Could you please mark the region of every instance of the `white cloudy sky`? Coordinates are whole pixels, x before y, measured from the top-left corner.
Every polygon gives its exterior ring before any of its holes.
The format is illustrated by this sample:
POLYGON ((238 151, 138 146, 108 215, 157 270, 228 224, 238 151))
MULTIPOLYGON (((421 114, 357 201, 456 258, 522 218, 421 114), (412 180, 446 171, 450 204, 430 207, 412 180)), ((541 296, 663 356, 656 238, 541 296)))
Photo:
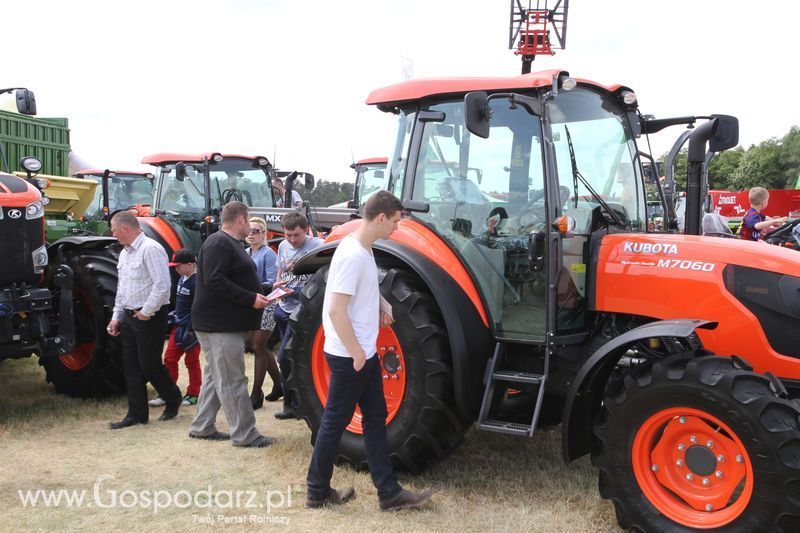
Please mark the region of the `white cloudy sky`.
MULTIPOLYGON (((70 121, 73 150, 93 166, 135 168, 143 155, 165 151, 216 151, 277 156, 277 167, 308 170, 321 179, 348 179, 350 160, 386 154, 392 134, 393 118, 363 104, 370 90, 401 80, 401 56, 412 59, 414 77, 518 75, 519 61, 508 48, 509 0, 300 0, 161 1, 109 2, 28 0, 3 6, 3 86, 25 86, 35 91, 40 116, 67 116, 70 121)), ((786 133, 793 124, 800 124, 797 4, 789 1, 760 4, 738 0, 571 0, 566 51, 534 61, 534 69, 559 68, 602 83, 621 83, 635 89, 643 112, 659 116, 723 113, 739 116, 743 146, 786 133)), ((667 149, 666 135, 654 148, 657 155, 667 149)))

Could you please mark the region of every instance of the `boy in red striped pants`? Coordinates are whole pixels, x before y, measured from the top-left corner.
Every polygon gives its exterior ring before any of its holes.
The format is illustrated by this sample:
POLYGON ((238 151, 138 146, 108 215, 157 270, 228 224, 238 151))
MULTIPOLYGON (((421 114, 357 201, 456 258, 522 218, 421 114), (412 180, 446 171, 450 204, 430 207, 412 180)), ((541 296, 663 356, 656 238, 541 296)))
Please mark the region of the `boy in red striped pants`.
MULTIPOLYGON (((189 374, 189 384, 181 405, 193 405, 197 403, 202 381, 202 375, 199 358, 201 347, 191 327, 191 311, 196 281, 196 259, 194 253, 186 249, 180 249, 174 253, 169 266, 174 267, 181 278, 178 283, 175 306, 173 313, 174 323, 166 350, 164 354, 164 364, 173 380, 176 384, 179 372, 178 368, 180 359, 185 353, 184 362, 189 374)), ((158 397, 148 402, 152 407, 164 404, 162 399, 158 397)))

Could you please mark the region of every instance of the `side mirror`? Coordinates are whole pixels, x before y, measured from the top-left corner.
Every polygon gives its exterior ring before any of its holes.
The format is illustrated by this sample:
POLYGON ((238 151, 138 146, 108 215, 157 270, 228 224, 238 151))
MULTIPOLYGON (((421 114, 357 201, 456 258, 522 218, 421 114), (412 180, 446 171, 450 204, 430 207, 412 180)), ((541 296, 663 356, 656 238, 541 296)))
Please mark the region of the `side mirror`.
POLYGON ((353 200, 348 200, 347 205, 348 208, 353 209, 357 208, 356 202, 353 200))
POLYGON ((186 176, 186 167, 185 163, 181 162, 177 162, 175 167, 176 173, 176 179, 181 182, 185 180, 186 176))
POLYGON ((315 182, 313 174, 308 173, 304 173, 304 185, 306 190, 311 190, 315 187, 315 182))
POLYGON ((729 115, 711 115, 717 119, 717 127, 713 135, 709 141, 709 151, 717 153, 735 147, 738 143, 738 139, 739 127, 737 118, 729 115))
POLYGON ((16 92, 16 102, 18 111, 20 114, 31 115, 35 115, 37 114, 35 97, 33 92, 26 89, 18 89, 16 92))
POLYGON ((540 272, 544 270, 544 257, 546 236, 543 231, 535 231, 530 234, 528 246, 528 257, 530 269, 535 272, 540 272))
POLYGON ((490 131, 490 113, 488 103, 488 96, 486 92, 482 91, 476 91, 465 94, 464 103, 465 124, 468 131, 482 138, 488 138, 490 131))

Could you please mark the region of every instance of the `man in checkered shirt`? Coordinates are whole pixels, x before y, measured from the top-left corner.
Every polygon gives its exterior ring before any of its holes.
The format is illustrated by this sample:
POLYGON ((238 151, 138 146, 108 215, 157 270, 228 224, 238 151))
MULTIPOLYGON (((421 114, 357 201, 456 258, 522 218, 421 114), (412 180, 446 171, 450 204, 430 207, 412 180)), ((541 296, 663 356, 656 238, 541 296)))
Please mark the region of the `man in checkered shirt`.
POLYGON ((147 401, 146 383, 150 382, 167 405, 159 420, 165 421, 176 417, 182 400, 181 393, 163 364, 162 355, 171 285, 167 254, 161 245, 144 235, 137 218, 129 212, 122 211, 113 216, 110 225, 113 236, 124 246, 118 261, 119 278, 112 320, 108 323, 108 333, 113 336, 121 335, 123 354, 123 370, 126 378, 128 399, 128 411, 122 421, 110 423, 110 429, 119 429, 148 422, 149 408, 147 401))

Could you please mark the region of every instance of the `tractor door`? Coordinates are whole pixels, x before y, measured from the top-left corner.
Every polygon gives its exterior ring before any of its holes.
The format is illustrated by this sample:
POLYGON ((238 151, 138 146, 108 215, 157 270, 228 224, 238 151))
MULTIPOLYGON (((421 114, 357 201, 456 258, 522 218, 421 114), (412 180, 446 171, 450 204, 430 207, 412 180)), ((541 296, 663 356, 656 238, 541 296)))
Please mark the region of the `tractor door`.
POLYGON ((581 88, 568 92, 563 92, 548 102, 546 114, 556 175, 554 186, 559 186, 559 205, 554 206, 553 217, 564 215, 572 217, 576 223, 574 231, 561 237, 560 246, 559 270, 556 274, 556 331, 563 332, 583 328, 586 303, 587 270, 590 256, 589 241, 593 231, 597 230, 597 220, 607 220, 602 225, 612 232, 646 231, 646 200, 635 141, 624 112, 612 97, 581 88), (617 220, 603 214, 604 204, 614 212, 617 220))
POLYGON ((463 101, 434 104, 426 110, 425 120, 418 120, 414 135, 420 145, 412 182, 405 183, 404 196, 430 204, 430 212, 415 214, 445 239, 462 258, 482 292, 497 338, 528 342, 544 342, 546 328, 547 292, 547 250, 543 250, 544 256, 534 266, 528 258, 530 234, 545 232, 547 220, 540 119, 519 106, 511 106, 508 99, 491 100, 492 117, 490 137, 484 139, 470 133, 464 125, 463 101), (431 117, 444 118, 431 122, 431 117))

